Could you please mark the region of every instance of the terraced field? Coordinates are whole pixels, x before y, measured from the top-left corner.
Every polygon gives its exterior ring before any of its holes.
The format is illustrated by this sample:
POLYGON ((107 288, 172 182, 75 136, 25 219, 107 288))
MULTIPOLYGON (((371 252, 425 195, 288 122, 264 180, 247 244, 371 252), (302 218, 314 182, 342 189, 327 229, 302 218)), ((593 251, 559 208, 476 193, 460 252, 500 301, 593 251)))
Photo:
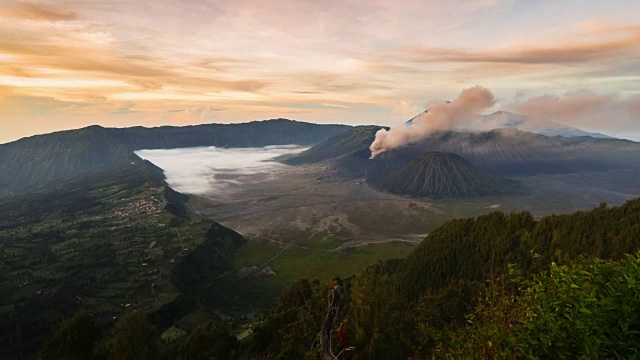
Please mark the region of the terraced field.
POLYGON ((19 354, 21 350, 13 348, 38 349, 40 343, 58 323, 80 309, 88 310, 100 324, 109 324, 125 312, 140 311, 158 314, 158 320, 166 312, 163 307, 174 302, 183 291, 173 284, 174 268, 195 249, 216 236, 211 229, 218 225, 213 220, 186 217, 183 195, 176 193, 154 178, 156 170, 144 162, 125 171, 134 173, 130 180, 120 172, 113 182, 102 176, 102 182, 74 183, 62 189, 59 196, 54 193, 44 197, 40 194, 0 203, 0 335, 0 354, 19 354), (75 193, 70 187, 79 187, 75 193))

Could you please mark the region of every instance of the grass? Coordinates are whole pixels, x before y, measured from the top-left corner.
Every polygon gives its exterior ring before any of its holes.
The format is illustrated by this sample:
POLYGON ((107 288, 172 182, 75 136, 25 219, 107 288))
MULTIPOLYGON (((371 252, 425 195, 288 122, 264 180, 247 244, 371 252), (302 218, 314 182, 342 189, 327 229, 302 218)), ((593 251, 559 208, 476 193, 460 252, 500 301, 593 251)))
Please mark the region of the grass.
POLYGON ((317 237, 302 244, 295 244, 284 247, 264 241, 250 241, 242 247, 238 253, 235 265, 236 269, 249 266, 260 266, 266 263, 275 271, 277 277, 283 279, 285 283, 290 284, 302 278, 319 279, 324 282, 336 275, 347 276, 353 275, 361 269, 380 260, 405 257, 413 248, 413 246, 398 242, 365 245, 340 251, 331 251, 340 245, 341 241, 331 237, 317 237))
POLYGON ((242 247, 239 251, 236 258, 235 267, 238 268, 263 264, 280 252, 281 248, 266 241, 250 241, 242 247))
MULTIPOLYGON (((165 197, 163 185, 151 183, 117 187, 102 187, 98 184, 91 183, 86 186, 96 187, 93 198, 83 189, 81 195, 75 196, 74 189, 28 198, 19 198, 0 201, 0 308, 0 322, 15 329, 16 314, 20 313, 20 320, 24 330, 23 337, 32 339, 34 343, 43 341, 50 331, 58 326, 59 317, 43 319, 41 313, 45 311, 67 318, 79 307, 90 311, 99 323, 111 323, 114 317, 130 311, 153 312, 176 299, 180 291, 171 283, 170 270, 188 253, 184 247, 192 249, 205 240, 205 234, 214 222, 204 218, 178 219, 164 208, 165 197), (178 240, 178 227, 183 241, 178 240), (155 292, 150 288, 155 283, 155 292)), ((13 334, 0 334, 0 343, 7 343, 13 334)))
POLYGON ((347 277, 355 274, 367 266, 373 264, 382 259, 403 258, 412 250, 413 246, 398 242, 365 245, 338 252, 329 251, 338 247, 343 242, 330 236, 316 236, 310 240, 288 246, 264 241, 249 241, 239 250, 234 266, 236 270, 244 267, 268 265, 274 270, 276 276, 250 276, 240 279, 231 277, 219 279, 208 291, 217 294, 214 305, 226 313, 236 316, 260 313, 275 303, 281 292, 296 281, 305 278, 327 281, 336 276, 347 277))
POLYGON ((181 329, 174 326, 172 326, 164 331, 161 335, 161 339, 166 343, 170 343, 183 336, 187 335, 187 332, 181 329))
POLYGON ((350 249, 342 252, 331 252, 322 244, 308 248, 292 248, 285 251, 269 265, 286 283, 290 284, 302 278, 317 278, 323 281, 328 281, 336 275, 343 277, 353 275, 363 268, 380 260, 392 258, 404 258, 413 248, 409 244, 397 243, 371 244, 350 249))

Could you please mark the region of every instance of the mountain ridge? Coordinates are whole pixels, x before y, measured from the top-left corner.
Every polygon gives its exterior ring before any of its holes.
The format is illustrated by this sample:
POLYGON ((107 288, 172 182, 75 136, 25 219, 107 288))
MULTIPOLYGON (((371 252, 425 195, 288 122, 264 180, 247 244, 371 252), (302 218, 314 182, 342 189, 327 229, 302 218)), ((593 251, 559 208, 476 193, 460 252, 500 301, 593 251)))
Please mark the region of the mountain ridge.
POLYGON ((78 176, 104 167, 118 164, 122 165, 142 160, 132 151, 147 148, 169 148, 207 146, 232 147, 258 147, 289 144, 310 145, 324 141, 351 128, 347 125, 325 125, 281 119, 235 124, 205 124, 186 127, 128 128, 107 128, 97 125, 23 138, 7 144, 0 144, 0 196, 17 193, 33 187, 44 186, 69 177, 78 176))
MULTIPOLYGON (((282 118, 273 118, 275 119, 257 120, 239 123, 212 123, 180 126, 166 125, 151 127, 142 126, 120 127, 109 127, 96 124, 74 129, 62 130, 28 136, 5 143, 0 143, 0 148, 4 146, 20 143, 42 137, 46 137, 57 134, 81 131, 100 130, 105 130, 117 137, 126 138, 126 133, 131 131, 134 132, 141 132, 150 133, 167 131, 172 130, 205 130, 230 127, 255 126, 268 126, 272 124, 280 125, 283 124, 295 126, 298 125, 316 127, 334 128, 339 134, 340 130, 352 128, 353 126, 341 124, 321 124, 282 118)), ((134 150, 138 150, 143 149, 135 147, 134 150)))
MULTIPOLYGON (((364 178, 371 180, 387 175, 388 171, 397 170, 426 152, 443 152, 456 154, 479 167, 504 176, 536 174, 541 173, 566 173, 630 168, 640 165, 640 143, 622 139, 608 138, 548 136, 524 131, 513 128, 503 128, 483 132, 475 131, 450 131, 434 133, 422 141, 414 143, 382 153, 374 159, 370 159, 369 146, 375 137, 375 131, 357 133, 352 142, 342 147, 337 147, 334 138, 318 144, 303 152, 287 159, 285 163, 297 165, 320 163, 328 165, 337 173, 342 174, 349 178, 364 178), (322 157, 328 147, 333 147, 330 157, 322 157)), ((353 129, 340 136, 347 139, 349 132, 356 133, 353 129)))
MULTIPOLYGON (((600 133, 586 131, 575 127, 569 126, 549 120, 531 120, 531 118, 525 115, 503 111, 496 111, 490 114, 479 115, 469 121, 469 123, 458 130, 465 131, 488 131, 493 129, 514 128, 522 131, 526 131, 547 136, 578 137, 587 136, 595 138, 615 139, 615 137, 600 133)), ((426 110, 406 121, 405 125, 412 126, 420 116, 429 112, 426 110)))

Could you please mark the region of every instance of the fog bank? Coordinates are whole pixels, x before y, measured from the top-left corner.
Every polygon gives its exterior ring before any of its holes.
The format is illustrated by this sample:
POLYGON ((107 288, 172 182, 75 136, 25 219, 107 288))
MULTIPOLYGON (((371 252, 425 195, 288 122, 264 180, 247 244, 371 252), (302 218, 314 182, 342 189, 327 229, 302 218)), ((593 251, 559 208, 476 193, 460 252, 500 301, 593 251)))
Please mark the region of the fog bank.
POLYGON ((198 195, 215 194, 221 191, 229 191, 234 186, 238 186, 250 182, 256 182, 271 176, 273 171, 289 167, 272 160, 278 156, 297 153, 303 151, 308 148, 295 145, 278 145, 259 148, 228 148, 206 147, 167 149, 152 149, 140 150, 135 152, 138 156, 153 163, 163 169, 169 185, 175 190, 179 192, 198 195))

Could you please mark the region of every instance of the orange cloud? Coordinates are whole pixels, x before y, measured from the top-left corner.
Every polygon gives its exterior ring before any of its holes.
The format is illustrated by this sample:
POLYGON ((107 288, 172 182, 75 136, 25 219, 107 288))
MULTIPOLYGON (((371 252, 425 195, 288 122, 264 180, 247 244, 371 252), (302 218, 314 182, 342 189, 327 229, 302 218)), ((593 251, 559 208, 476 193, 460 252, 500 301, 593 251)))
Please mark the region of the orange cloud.
MULTIPOLYGON (((53 35, 49 35, 38 32, 27 33, 10 30, 6 28, 0 28, 0 53, 8 54, 14 57, 13 61, 0 62, 0 73, 26 77, 45 70, 42 78, 64 76, 76 78, 85 78, 89 77, 116 80, 131 84, 142 90, 159 90, 166 86, 194 91, 227 91, 256 92, 268 85, 265 80, 224 79, 208 70, 192 66, 176 66, 165 59, 136 55, 121 55, 118 48, 74 39, 75 32, 68 33, 60 32, 53 35)), ((219 61, 230 66, 233 60, 224 58, 219 61)), ((207 59, 208 63, 213 63, 216 59, 207 59)))
POLYGON ((541 13, 517 11, 511 0, 456 0, 446 4, 433 0, 367 1, 363 0, 318 2, 293 0, 213 2, 209 1, 71 1, 33 0, 42 2, 10 1, 0 7, 0 95, 53 100, 72 105, 45 107, 37 100, 0 104, 0 111, 8 119, 33 123, 31 133, 50 130, 47 120, 76 125, 94 122, 107 125, 148 123, 148 117, 163 125, 176 121, 213 121, 211 109, 225 109, 216 113, 215 121, 238 121, 291 115, 314 121, 392 124, 406 118, 415 104, 422 104, 431 99, 452 99, 459 90, 479 83, 490 87, 498 97, 528 88, 536 94, 595 86, 597 91, 637 91, 637 58, 639 54, 640 27, 632 16, 640 6, 630 2, 602 15, 603 4, 574 8, 576 16, 559 25, 553 18, 558 14, 554 6, 545 6, 541 13), (18 112, 8 107, 18 105, 28 108, 18 112), (48 109, 54 114, 46 118, 40 110, 48 109), (523 44, 510 42, 524 34, 523 44), (192 109, 178 113, 166 113, 176 109, 192 109))
POLYGON ((0 9, 0 16, 36 20, 60 21, 67 20, 73 20, 78 18, 78 14, 76 12, 56 7, 52 5, 25 1, 20 1, 12 3, 4 9, 0 9))
POLYGON ((440 48, 409 48, 406 60, 416 62, 441 62, 464 63, 504 63, 527 64, 557 64, 580 63, 610 58, 628 52, 640 50, 640 25, 616 28, 612 27, 598 28, 596 34, 592 32, 581 35, 573 41, 564 41, 554 44, 552 40, 543 44, 537 44, 523 45, 519 44, 500 48, 476 51, 440 48), (607 35, 611 38, 597 41, 584 41, 594 35, 607 35))

